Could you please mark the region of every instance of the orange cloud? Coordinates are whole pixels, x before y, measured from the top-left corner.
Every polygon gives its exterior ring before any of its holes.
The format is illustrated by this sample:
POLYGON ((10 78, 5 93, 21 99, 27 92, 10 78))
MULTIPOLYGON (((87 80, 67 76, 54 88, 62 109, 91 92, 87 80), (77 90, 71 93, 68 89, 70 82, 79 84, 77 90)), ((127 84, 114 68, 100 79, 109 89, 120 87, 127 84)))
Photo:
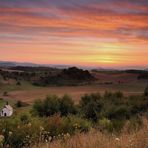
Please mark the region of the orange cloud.
MULTIPOLYGON (((148 57, 148 14, 130 13, 120 13, 110 9, 108 10, 103 6, 97 6, 93 5, 91 6, 67 8, 57 8, 53 6, 46 8, 0 8, 0 56, 1 61, 2 60, 29 61, 39 63, 54 63, 58 64, 62 62, 62 64, 93 65, 115 66, 120 65, 148 65, 147 55, 148 57)), ((132 7, 132 9, 144 11, 148 8, 146 6, 141 7, 137 6, 125 5, 127 9, 132 7)), ((116 7, 120 7, 119 3, 116 7)))

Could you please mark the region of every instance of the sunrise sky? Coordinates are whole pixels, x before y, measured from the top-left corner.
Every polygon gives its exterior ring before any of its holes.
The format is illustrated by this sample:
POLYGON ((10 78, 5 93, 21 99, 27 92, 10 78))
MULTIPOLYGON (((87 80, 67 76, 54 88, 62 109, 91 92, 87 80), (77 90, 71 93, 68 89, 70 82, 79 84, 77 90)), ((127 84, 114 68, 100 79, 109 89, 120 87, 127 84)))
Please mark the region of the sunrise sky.
POLYGON ((112 67, 140 66, 144 67, 148 67, 148 0, 0 0, 0 61, 6 61, 29 62, 43 64, 57 64, 76 65, 89 66, 112 67))

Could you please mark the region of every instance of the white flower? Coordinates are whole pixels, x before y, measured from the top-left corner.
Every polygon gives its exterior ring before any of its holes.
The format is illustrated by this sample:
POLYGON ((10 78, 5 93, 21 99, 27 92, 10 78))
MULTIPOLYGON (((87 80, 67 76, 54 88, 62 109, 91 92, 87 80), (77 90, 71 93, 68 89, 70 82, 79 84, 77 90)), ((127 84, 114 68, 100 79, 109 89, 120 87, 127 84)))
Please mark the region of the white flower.
POLYGON ((0 142, 1 144, 4 140, 4 136, 2 135, 0 135, 0 142))
POLYGON ((119 138, 115 138, 116 141, 120 141, 120 139, 119 138))
POLYGON ((40 127, 40 131, 43 131, 44 129, 41 125, 40 127))
POLYGON ((9 132, 9 136, 11 136, 13 134, 10 130, 9 132))

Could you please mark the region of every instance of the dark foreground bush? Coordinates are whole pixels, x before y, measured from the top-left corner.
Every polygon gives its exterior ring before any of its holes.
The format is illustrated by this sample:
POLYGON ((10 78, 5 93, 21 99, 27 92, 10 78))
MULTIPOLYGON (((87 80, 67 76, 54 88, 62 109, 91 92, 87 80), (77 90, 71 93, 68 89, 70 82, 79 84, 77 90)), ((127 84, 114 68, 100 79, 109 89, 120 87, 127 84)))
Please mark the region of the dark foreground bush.
POLYGON ((20 101, 17 101, 15 105, 17 108, 24 107, 28 106, 29 104, 25 102, 23 102, 19 100, 20 101))
POLYGON ((67 116, 69 114, 76 114, 77 110, 76 112, 76 106, 75 106, 73 101, 71 97, 67 95, 64 95, 60 100, 60 106, 59 110, 62 116, 67 116))
POLYGON ((45 116, 47 117, 53 115, 54 115, 54 114, 59 112, 60 105, 60 101, 58 97, 54 95, 55 96, 47 96, 45 100, 36 100, 33 106, 33 112, 37 115, 41 117, 45 116))
POLYGON ((68 95, 64 95, 64 96, 60 98, 54 95, 55 96, 49 96, 45 98, 47 99, 43 100, 36 100, 33 106, 33 113, 35 113, 35 114, 40 116, 41 117, 45 116, 48 117, 57 113, 60 113, 62 117, 63 116, 67 116, 69 114, 75 114, 76 112, 76 106, 74 104, 73 100, 68 95))
POLYGON ((144 94, 146 96, 148 96, 148 85, 145 89, 144 94))
POLYGON ((100 115, 100 114, 102 107, 101 98, 100 94, 93 94, 89 95, 86 95, 81 98, 80 103, 80 109, 82 116, 88 119, 95 121, 97 121, 100 115))

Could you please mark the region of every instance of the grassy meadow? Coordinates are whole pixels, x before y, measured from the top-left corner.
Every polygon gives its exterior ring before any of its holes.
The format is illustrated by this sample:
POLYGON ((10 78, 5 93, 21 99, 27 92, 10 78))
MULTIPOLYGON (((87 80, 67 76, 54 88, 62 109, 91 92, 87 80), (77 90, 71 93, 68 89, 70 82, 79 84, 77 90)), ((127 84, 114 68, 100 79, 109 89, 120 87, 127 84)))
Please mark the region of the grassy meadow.
POLYGON ((104 71, 90 71, 89 72, 73 68, 68 71, 60 72, 63 70, 55 70, 48 73, 49 69, 45 71, 41 71, 31 68, 33 72, 25 68, 27 71, 19 73, 20 72, 2 71, 0 75, 0 110, 5 104, 7 100, 12 107, 13 105, 14 112, 12 117, 0 119, 0 147, 27 148, 33 147, 50 148, 99 148, 97 147, 106 148, 126 147, 133 148, 146 148, 148 145, 147 140, 148 106, 148 98, 147 93, 144 92, 148 83, 148 79, 138 79, 139 73, 131 73, 123 71, 112 71, 108 72, 104 71), (55 80, 50 84, 47 78, 55 80), (73 75, 73 70, 77 72, 77 76, 73 75), (61 77, 66 79, 60 83, 61 77), (84 73, 88 77, 83 78, 84 73), (54 79, 58 77, 58 81, 54 79), (38 85, 40 81, 42 85, 38 85), (45 85, 46 80, 48 85, 45 85))

